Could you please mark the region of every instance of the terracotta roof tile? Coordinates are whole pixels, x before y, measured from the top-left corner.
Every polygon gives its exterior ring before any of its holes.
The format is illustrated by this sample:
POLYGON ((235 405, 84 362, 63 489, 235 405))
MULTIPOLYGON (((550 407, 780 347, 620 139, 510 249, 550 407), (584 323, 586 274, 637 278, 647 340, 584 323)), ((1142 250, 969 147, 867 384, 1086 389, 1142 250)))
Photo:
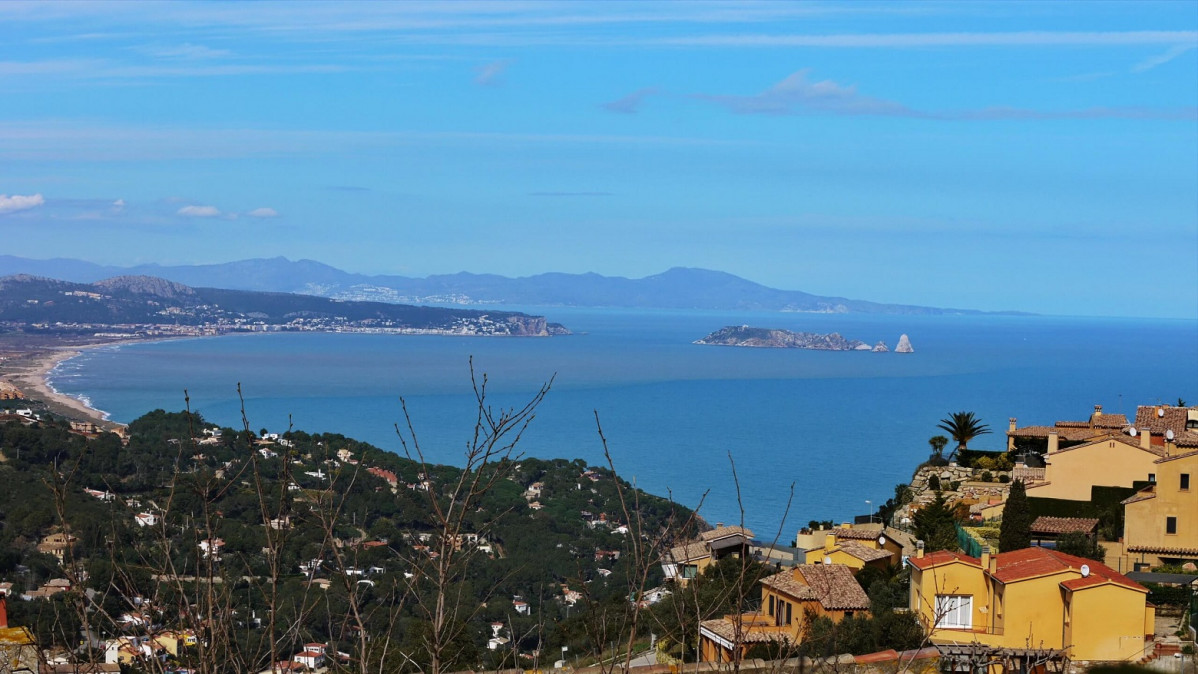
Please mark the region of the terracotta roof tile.
POLYGON ((1198 450, 1194 451, 1191 451, 1161 458, 1153 463, 1162 463, 1182 459, 1186 459, 1198 456, 1198 450))
POLYGON ((752 531, 746 528, 738 526, 723 526, 700 534, 699 537, 701 541, 710 541, 725 537, 739 534, 751 539, 754 535, 752 531))
MULTIPOLYGON (((993 575, 998 582, 1009 583, 1061 573, 1080 573, 1081 565, 1086 565, 1090 570, 1091 577, 1101 578, 1103 582, 1110 582, 1139 591, 1147 592, 1147 589, 1107 566, 1095 561, 1040 547, 1032 547, 1005 553, 1001 553, 996 556, 996 571, 993 575)), ((1095 584, 1094 581, 1088 581, 1084 586, 1095 584)))
POLYGON ((684 563, 710 557, 711 553, 705 542, 693 542, 678 546, 670 549, 668 553, 669 560, 678 563, 684 563))
MULTIPOLYGON (((742 623, 739 637, 740 643, 755 643, 790 642, 790 637, 786 632, 770 626, 747 624, 742 623)), ((701 627, 731 642, 737 642, 737 627, 733 620, 726 618, 704 621, 700 623, 701 627)))
MULTIPOLYGON (((1060 449, 1057 453, 1062 453, 1074 451, 1094 446, 1096 444, 1111 441, 1117 441, 1129 447, 1137 449, 1160 456, 1164 455, 1164 448, 1153 445, 1147 448, 1142 447, 1138 438, 1133 438, 1121 433, 1112 433, 1089 439, 1081 444, 1060 449)), ((1049 457, 1054 456, 1051 453, 1049 457)))
POLYGON ((1120 502, 1122 505, 1126 505, 1138 502, 1152 499, 1156 497, 1154 485, 1150 485, 1134 495, 1120 502))
POLYGON ((817 600, 818 596, 810 586, 796 579, 792 570, 788 570, 763 578, 760 582, 764 585, 799 600, 817 600))
POLYGON ((879 536, 884 535, 881 530, 836 528, 829 530, 829 533, 833 533, 837 539, 864 540, 876 540, 879 536))
POLYGON ((1170 554, 1186 556, 1198 556, 1198 548, 1163 547, 1147 546, 1130 546, 1126 549, 1131 552, 1142 552, 1160 554, 1170 554))
POLYGON ((851 568, 841 565, 822 564, 818 565, 800 565, 795 568, 816 593, 821 604, 825 610, 867 610, 870 605, 869 598, 854 577, 851 568))
POLYGON ((936 551, 927 554, 923 557, 909 557, 908 562, 916 568, 921 570, 925 570, 946 564, 956 562, 960 562, 980 567, 980 560, 969 556, 954 552, 944 551, 936 551))
POLYGON ((1155 435, 1162 435, 1168 430, 1173 430, 1175 434, 1180 434, 1186 430, 1188 418, 1191 411, 1198 411, 1198 407, 1154 406, 1138 406, 1134 425, 1137 429, 1149 430, 1155 435))
POLYGON ((1009 431, 1007 435, 1013 437, 1030 437, 1047 438, 1050 432, 1056 431, 1060 439, 1072 442, 1085 440, 1095 436, 1109 433, 1107 429, 1092 429, 1086 425, 1082 427, 1039 426, 1031 426, 1009 431))
POLYGON ((1083 533, 1091 533, 1096 529, 1100 520, 1096 518, 1080 518, 1062 517, 1040 516, 1031 524, 1031 533, 1050 534, 1083 533))
POLYGON ((870 548, 854 541, 846 541, 839 544, 838 548, 848 554, 867 563, 870 562, 890 558, 893 554, 888 550, 870 548))

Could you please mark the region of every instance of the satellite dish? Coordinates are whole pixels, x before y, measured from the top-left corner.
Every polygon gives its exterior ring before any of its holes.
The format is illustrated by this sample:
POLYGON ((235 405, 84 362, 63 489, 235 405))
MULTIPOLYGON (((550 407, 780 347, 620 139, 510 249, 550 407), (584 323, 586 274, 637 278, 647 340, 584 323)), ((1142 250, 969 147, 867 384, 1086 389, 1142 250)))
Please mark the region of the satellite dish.
POLYGON ((1090 568, 1088 564, 1083 564, 1080 568, 1080 573, 1083 578, 1090 576, 1090 568))
POLYGON ((883 535, 877 539, 878 545, 883 546, 884 545, 886 541, 886 537, 883 535))
POLYGON ((1137 429, 1133 426, 1129 428, 1128 432, 1131 437, 1135 437, 1137 434, 1137 429))
POLYGON ((1157 411, 1157 416, 1162 418, 1165 416, 1165 412, 1163 408, 1158 408, 1157 411))
POLYGON ((1166 439, 1170 441, 1174 440, 1174 433, 1172 429, 1167 429, 1165 435, 1166 439))
POLYGON ((830 556, 824 556, 823 559, 823 564, 826 565, 830 565, 832 562, 830 556))

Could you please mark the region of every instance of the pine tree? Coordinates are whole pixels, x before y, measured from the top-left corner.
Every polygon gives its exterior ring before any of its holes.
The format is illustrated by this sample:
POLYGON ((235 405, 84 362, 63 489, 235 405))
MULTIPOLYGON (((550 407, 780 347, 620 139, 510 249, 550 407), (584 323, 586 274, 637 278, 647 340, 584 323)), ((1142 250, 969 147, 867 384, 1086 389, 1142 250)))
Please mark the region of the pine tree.
POLYGON ((935 499, 915 514, 914 518, 915 533, 917 538, 924 541, 926 551, 931 552, 939 550, 945 550, 954 551, 958 549, 958 542, 955 519, 952 510, 948 507, 946 499, 941 492, 937 491, 935 499))
POLYGON ((1002 553, 1025 548, 1031 546, 1031 533, 1032 515, 1023 480, 1016 480, 1012 484, 1004 509, 1000 530, 999 548, 1002 553))

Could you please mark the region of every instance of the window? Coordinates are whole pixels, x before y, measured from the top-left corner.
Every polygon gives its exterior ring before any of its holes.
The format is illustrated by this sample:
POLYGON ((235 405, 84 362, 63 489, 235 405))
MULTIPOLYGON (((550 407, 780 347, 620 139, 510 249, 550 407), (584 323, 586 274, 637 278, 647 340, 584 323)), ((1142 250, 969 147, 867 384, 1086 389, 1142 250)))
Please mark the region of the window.
POLYGON ((1190 486, 1190 475, 1186 473, 1182 473, 1180 476, 1180 490, 1189 490, 1190 486))
POLYGON ((935 624, 936 628, 961 629, 972 629, 972 596, 964 595, 937 595, 935 603, 935 624))
POLYGON ((1166 517, 1166 534, 1177 534, 1177 518, 1173 516, 1168 516, 1170 517, 1166 517))
POLYGON ((682 577, 686 579, 692 579, 697 577, 698 570, 696 565, 684 565, 683 568, 682 577))
POLYGON ((1156 474, 1152 473, 1148 474, 1148 482, 1154 484, 1156 481, 1156 474))
POLYGON ((768 605, 768 614, 771 616, 775 615, 775 597, 772 595, 770 595, 768 605))
POLYGON ((786 602, 786 620, 785 624, 789 625, 792 624, 792 606, 793 606, 790 602, 786 602))

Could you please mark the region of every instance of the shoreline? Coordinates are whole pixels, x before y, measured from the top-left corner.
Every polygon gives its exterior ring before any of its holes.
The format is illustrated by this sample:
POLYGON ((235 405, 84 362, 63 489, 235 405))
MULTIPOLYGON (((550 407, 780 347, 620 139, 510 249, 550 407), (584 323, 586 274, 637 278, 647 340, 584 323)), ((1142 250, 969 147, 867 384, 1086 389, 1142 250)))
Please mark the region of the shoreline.
POLYGON ((49 411, 71 420, 91 422, 107 430, 123 428, 124 424, 110 420, 108 413, 93 406, 84 400, 59 391, 50 382, 51 373, 62 363, 82 355, 85 351, 98 348, 145 342, 166 341, 162 339, 123 339, 82 344, 58 345, 42 345, 10 353, 8 357, 0 361, 3 365, 0 378, 20 390, 26 399, 43 403, 49 411))

